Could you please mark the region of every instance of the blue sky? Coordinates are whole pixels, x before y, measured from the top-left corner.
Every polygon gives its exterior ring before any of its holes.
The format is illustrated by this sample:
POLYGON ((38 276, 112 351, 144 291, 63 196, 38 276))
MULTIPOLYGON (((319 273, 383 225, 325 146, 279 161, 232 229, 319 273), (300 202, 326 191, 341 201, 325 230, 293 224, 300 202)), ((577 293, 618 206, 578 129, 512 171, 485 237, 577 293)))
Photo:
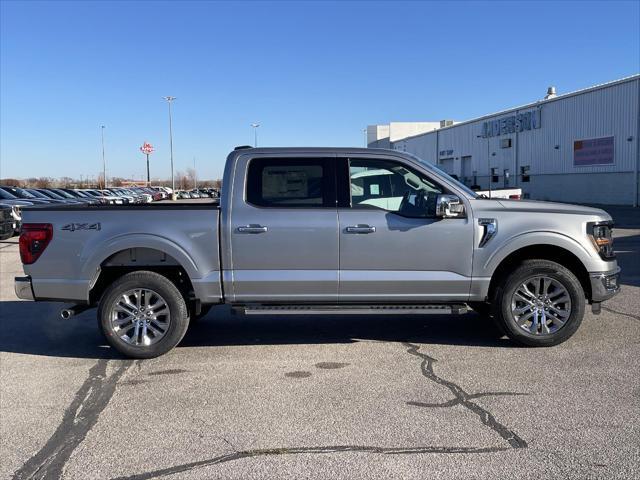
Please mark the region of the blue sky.
POLYGON ((161 96, 174 95, 174 155, 177 170, 191 166, 195 156, 199 178, 221 177, 225 156, 235 145, 252 143, 251 122, 260 122, 259 144, 265 146, 363 146, 363 127, 375 123, 448 119, 462 120, 542 98, 548 85, 555 85, 560 94, 640 72, 640 2, 386 2, 124 2, 2 2, 0 51, 0 177, 97 175, 101 168, 100 125, 105 125, 109 175, 142 178, 145 158, 137 149, 146 139, 157 147, 152 157, 152 177, 169 176, 167 107, 161 96))

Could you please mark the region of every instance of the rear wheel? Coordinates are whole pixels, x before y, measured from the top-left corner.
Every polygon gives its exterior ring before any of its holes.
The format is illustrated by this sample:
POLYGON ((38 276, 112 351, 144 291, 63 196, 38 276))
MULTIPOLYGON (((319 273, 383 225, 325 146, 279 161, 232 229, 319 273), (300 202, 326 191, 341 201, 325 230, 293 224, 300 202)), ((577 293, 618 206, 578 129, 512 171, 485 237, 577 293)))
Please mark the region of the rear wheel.
POLYGON ((574 334, 583 319, 585 306, 585 294, 580 282, 573 273, 561 265, 548 260, 527 260, 507 276, 496 292, 495 320, 512 340, 525 346, 552 346, 564 342, 574 334))
POLYGON ((186 331, 189 321, 186 304, 182 295, 175 285, 165 277, 154 272, 140 271, 126 274, 119 278, 107 289, 102 297, 98 310, 98 323, 109 344, 121 353, 131 358, 153 358, 168 352, 180 342, 186 331))

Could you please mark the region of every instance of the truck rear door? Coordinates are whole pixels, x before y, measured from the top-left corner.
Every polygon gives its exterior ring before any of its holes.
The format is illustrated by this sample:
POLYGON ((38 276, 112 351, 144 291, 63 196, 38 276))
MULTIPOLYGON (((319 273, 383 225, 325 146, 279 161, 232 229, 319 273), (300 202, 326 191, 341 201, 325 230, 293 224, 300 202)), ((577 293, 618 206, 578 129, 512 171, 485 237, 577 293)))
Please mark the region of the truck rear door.
POLYGON ((240 303, 253 302, 267 303, 280 302, 336 302, 338 297, 339 242, 335 186, 335 158, 298 155, 273 158, 262 155, 253 158, 247 155, 239 158, 236 163, 229 217, 228 233, 230 237, 231 273, 232 292, 227 292, 232 302, 240 303))

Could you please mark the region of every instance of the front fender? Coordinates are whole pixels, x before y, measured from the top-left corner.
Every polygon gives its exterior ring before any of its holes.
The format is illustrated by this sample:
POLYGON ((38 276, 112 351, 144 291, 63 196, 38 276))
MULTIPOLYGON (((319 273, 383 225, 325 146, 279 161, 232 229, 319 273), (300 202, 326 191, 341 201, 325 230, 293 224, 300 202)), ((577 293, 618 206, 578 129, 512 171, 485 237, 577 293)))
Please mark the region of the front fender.
POLYGON ((600 271, 602 262, 596 254, 589 251, 586 246, 582 244, 572 237, 553 231, 534 231, 532 232, 527 232, 516 235, 499 245, 501 246, 480 261, 478 276, 486 277, 490 277, 503 260, 513 253, 523 248, 534 246, 541 246, 548 245, 562 248, 570 252, 578 258, 588 271, 600 271))

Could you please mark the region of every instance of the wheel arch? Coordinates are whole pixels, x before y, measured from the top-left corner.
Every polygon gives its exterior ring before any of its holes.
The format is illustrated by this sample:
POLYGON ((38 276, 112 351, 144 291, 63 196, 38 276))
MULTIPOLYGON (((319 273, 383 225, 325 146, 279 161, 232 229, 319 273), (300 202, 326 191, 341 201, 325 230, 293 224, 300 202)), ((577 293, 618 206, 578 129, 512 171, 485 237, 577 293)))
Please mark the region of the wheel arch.
POLYGON ((589 274, 583 262, 576 254, 564 247, 553 244, 535 244, 522 247, 511 252, 502 258, 495 268, 492 274, 488 290, 488 299, 491 301, 495 295, 496 289, 502 279, 510 272, 519 266, 523 261, 535 259, 553 261, 569 269, 578 279, 585 293, 586 298, 590 300, 592 295, 589 274))
POLYGON ((107 287, 120 277, 128 273, 136 271, 151 271, 162 275, 172 281, 187 300, 193 291, 193 285, 188 271, 180 261, 162 249, 146 247, 131 247, 122 249, 112 253, 101 261, 97 267, 89 289, 89 303, 94 304, 99 301, 107 287))

